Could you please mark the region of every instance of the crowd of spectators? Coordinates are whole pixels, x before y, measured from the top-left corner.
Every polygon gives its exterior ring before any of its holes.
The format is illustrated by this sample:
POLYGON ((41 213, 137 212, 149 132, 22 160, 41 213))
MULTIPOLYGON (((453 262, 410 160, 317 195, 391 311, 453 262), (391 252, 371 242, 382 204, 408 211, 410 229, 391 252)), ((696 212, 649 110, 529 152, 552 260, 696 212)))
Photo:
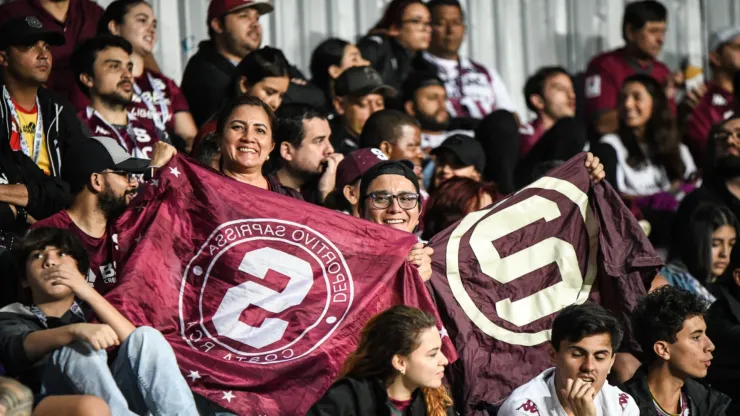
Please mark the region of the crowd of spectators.
MULTIPOLYGON (((689 87, 681 70, 673 71, 659 60, 670 16, 658 0, 633 1, 625 7, 622 28, 624 47, 594 57, 578 78, 561 66, 539 67, 523 85, 507 85, 497 71, 459 53, 467 30, 465 11, 458 0, 391 0, 377 24, 357 40, 326 39, 312 52, 309 79, 279 49, 262 45, 261 16, 275 11, 272 0, 211 0, 206 21, 209 35, 188 63, 180 86, 160 70, 152 54, 156 41, 157 15, 145 0, 115 0, 104 10, 92 0, 13 0, 0 6, 0 308, 0 365, 8 378, 0 378, 0 414, 38 414, 205 414, 201 398, 191 395, 169 345, 154 328, 135 327, 102 297, 118 284, 112 224, 135 198, 141 182, 149 179, 176 154, 192 158, 229 179, 419 236, 407 257, 425 281, 432 277, 432 250, 425 243, 469 213, 498 202, 582 151, 589 151, 585 164, 593 180, 611 183, 667 262, 632 315, 635 336, 644 354, 625 367, 615 358, 624 334, 617 320, 597 304, 587 303, 562 309, 552 326, 552 368, 514 391, 503 404, 491 404, 490 414, 647 415, 727 415, 740 413, 740 361, 731 348, 740 338, 740 249, 735 249, 740 211, 740 64, 740 26, 724 27, 711 34, 708 47, 711 77, 699 87, 689 87), (521 92, 533 117, 516 113, 511 97, 521 92), (621 379, 606 380, 614 365, 621 379), (112 346, 119 352, 109 360, 105 350, 112 346)), ((340 379, 308 413, 314 415, 375 414, 410 415, 452 415, 453 403, 442 381, 446 364, 433 316, 408 306, 393 307, 368 321, 356 350, 345 362, 340 379)))

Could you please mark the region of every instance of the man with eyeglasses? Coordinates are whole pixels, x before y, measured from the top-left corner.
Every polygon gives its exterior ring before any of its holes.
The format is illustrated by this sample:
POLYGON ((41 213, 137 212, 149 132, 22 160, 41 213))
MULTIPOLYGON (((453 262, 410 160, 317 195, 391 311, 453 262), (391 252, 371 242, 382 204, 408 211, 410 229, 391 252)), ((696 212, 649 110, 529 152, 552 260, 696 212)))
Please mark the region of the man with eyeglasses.
POLYGON ((732 210, 736 217, 740 215, 740 114, 736 114, 719 124, 714 126, 709 134, 708 147, 707 170, 701 187, 697 189, 683 199, 674 219, 674 238, 681 238, 682 227, 689 222, 695 211, 703 204, 712 203, 726 206, 732 210))
POLYGON ((81 242, 90 256, 90 267, 86 277, 89 283, 99 292, 104 294, 117 285, 116 265, 113 259, 113 253, 117 246, 117 236, 109 226, 126 208, 136 195, 139 185, 138 176, 150 172, 151 168, 162 166, 168 162, 176 152, 172 146, 162 142, 156 143, 151 160, 131 157, 114 139, 106 137, 93 137, 74 146, 64 159, 65 167, 62 178, 69 184, 74 199, 70 207, 42 221, 35 223, 31 228, 48 227, 66 229, 72 232, 81 242))
POLYGON ((691 109, 684 129, 685 135, 685 140, 691 151, 698 166, 703 167, 706 161, 707 147, 711 126, 731 116, 734 110, 733 83, 734 75, 740 73, 740 26, 728 26, 715 31, 710 38, 709 45, 710 51, 708 55, 710 65, 712 69, 712 79, 695 90, 689 93, 681 106, 682 110, 687 106, 691 106, 691 102, 695 99, 695 105, 691 109))
POLYGON ((459 53, 466 29, 462 8, 458 0, 432 0, 426 4, 430 10, 432 19, 432 35, 429 49, 421 56, 437 69, 437 73, 444 83, 447 94, 447 109, 452 117, 468 117, 479 119, 496 110, 505 110, 514 114, 516 109, 502 78, 495 69, 489 68, 468 58, 461 57, 459 53))

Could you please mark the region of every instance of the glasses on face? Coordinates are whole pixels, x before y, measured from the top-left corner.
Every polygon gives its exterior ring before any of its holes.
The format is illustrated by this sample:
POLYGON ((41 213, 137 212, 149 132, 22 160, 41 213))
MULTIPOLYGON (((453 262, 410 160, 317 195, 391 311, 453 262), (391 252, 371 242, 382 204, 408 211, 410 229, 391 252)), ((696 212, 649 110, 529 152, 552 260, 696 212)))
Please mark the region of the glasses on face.
POLYGON ((107 171, 102 173, 106 174, 109 173, 116 174, 125 178, 129 183, 134 181, 138 181, 138 175, 134 173, 123 171, 107 171))
POLYGON ((408 24, 417 29, 424 29, 428 27, 431 27, 432 25, 431 21, 415 18, 417 19, 410 19, 402 20, 401 23, 404 24, 408 24))
POLYGON ((386 209, 393 203, 393 199, 397 200, 400 207, 405 210, 409 210, 414 208, 417 206, 420 196, 418 193, 404 192, 395 195, 384 192, 372 192, 365 197, 371 199, 373 207, 379 209, 386 209))

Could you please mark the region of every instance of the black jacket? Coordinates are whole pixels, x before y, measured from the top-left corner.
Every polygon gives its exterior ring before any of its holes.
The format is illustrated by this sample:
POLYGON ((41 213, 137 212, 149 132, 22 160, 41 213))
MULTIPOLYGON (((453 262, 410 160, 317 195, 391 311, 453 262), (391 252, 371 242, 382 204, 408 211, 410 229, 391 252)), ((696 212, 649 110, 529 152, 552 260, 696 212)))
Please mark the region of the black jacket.
MULTIPOLYGON (((690 416, 717 416, 730 415, 726 412, 730 402, 730 398, 716 390, 710 387, 708 388, 697 382, 691 379, 687 379, 684 384, 683 391, 688 397, 690 401, 690 416)), ((647 383, 647 373, 645 367, 641 367, 630 380, 625 383, 620 389, 631 395, 634 399, 639 407, 641 416, 649 416, 653 415, 657 416, 657 412, 647 383)))
POLYGON ((198 51, 187 63, 182 79, 181 88, 184 94, 195 122, 199 129, 216 112, 226 96, 227 89, 236 67, 232 62, 216 51, 214 44, 209 40, 200 43, 198 51))
MULTIPOLYGON (((377 70, 385 82, 387 84, 394 88, 400 93, 403 83, 410 74, 414 71, 427 71, 436 72, 436 67, 432 64, 424 60, 421 55, 410 52, 401 46, 394 38, 384 35, 368 35, 360 40, 357 46, 360 49, 362 56, 370 62, 372 67, 377 70)), ((396 107, 388 103, 386 103, 386 107, 396 107)))
MULTIPOLYGON (((38 221, 50 216, 64 208, 71 203, 71 198, 68 185, 60 179, 46 175, 29 157, 19 151, 0 151, 0 186, 4 184, 25 184, 28 194, 28 202, 24 210, 38 221)), ((24 220, 15 218, 8 204, 0 202, 0 232, 7 232, 21 234, 28 228, 24 220)))
MULTIPOLYGON (((46 146, 50 163, 51 176, 61 176, 61 162, 65 152, 76 142, 91 136, 89 129, 77 118, 74 106, 62 99, 57 97, 50 91, 42 87, 38 91, 37 95, 43 120, 46 146)), ((10 152, 10 136, 12 125, 12 116, 5 100, 0 95, 0 152, 10 152)))
MULTIPOLYGON (((376 379, 361 379, 345 378, 336 382, 318 402, 314 404, 308 412, 306 416, 391 416, 391 405, 386 390, 380 381, 376 379)), ((426 416, 426 405, 423 393, 418 389, 413 395, 411 404, 403 414, 412 416, 426 416)), ((451 416, 456 414, 450 407, 446 413, 451 416)))
POLYGON ((713 292, 717 300, 712 304, 706 317, 707 329, 707 334, 715 345, 714 358, 705 380, 730 397, 733 402, 728 413, 733 415, 740 414, 740 359, 736 350, 740 344, 740 289, 732 283, 732 286, 723 283, 715 286, 713 292))

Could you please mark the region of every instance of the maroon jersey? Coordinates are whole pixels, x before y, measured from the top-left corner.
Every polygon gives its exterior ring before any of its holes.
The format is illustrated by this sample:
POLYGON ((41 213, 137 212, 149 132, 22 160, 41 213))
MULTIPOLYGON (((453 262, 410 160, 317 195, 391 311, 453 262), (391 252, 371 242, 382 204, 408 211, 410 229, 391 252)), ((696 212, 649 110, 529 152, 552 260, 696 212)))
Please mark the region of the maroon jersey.
POLYGON ((117 235, 113 233, 110 229, 100 238, 96 238, 89 235, 79 228, 70 217, 66 210, 62 210, 52 216, 37 222, 30 227, 33 229, 37 228, 50 227, 64 229, 69 231, 77 237, 89 255, 89 264, 90 268, 87 274, 87 282, 100 293, 104 294, 116 286, 118 283, 116 271, 116 264, 113 256, 113 252, 117 247, 117 235))
POLYGON ((589 119, 593 120, 597 116, 606 111, 612 110, 617 108, 619 93, 626 78, 636 73, 648 74, 664 85, 671 72, 666 65, 658 60, 654 60, 646 66, 642 66, 633 58, 626 54, 623 47, 597 56, 591 60, 587 68, 585 86, 585 95, 587 99, 586 109, 589 119))
POLYGON ((538 118, 528 124, 520 127, 519 131, 521 140, 520 143, 520 159, 524 159, 531 150, 541 138, 545 131, 541 120, 538 118))
POLYGON ((140 119, 129 114, 129 123, 125 126, 117 126, 110 123, 102 117, 102 115, 89 106, 78 114, 78 117, 90 130, 94 136, 102 136, 111 138, 115 140, 133 157, 150 159, 155 143, 160 140, 160 135, 164 135, 155 126, 153 121, 149 119, 140 119))
POLYGON ((713 125, 733 115, 734 101, 733 93, 729 92, 713 82, 706 83, 707 91, 698 104, 691 113, 686 129, 686 141, 693 153, 694 158, 699 164, 703 164, 705 157, 705 150, 710 130, 713 125))
POLYGON ((624 350, 633 351, 637 347, 631 335, 630 315, 640 296, 644 294, 662 262, 618 194, 606 181, 593 185, 584 165, 585 156, 581 153, 539 180, 490 208, 474 212, 436 236, 428 244, 434 251, 430 284, 441 318, 459 354, 459 360, 448 367, 447 374, 457 403, 465 405, 468 414, 475 414, 481 402, 496 403, 552 365, 547 354, 554 317, 566 306, 591 301, 601 304, 618 318, 625 328, 624 350))
POLYGON ((178 112, 188 112, 189 108, 182 92, 173 80, 159 73, 145 69, 141 76, 137 77, 135 81, 135 92, 129 114, 141 119, 149 119, 160 129, 165 131, 170 135, 174 134, 175 129, 174 122, 174 114, 178 112))

